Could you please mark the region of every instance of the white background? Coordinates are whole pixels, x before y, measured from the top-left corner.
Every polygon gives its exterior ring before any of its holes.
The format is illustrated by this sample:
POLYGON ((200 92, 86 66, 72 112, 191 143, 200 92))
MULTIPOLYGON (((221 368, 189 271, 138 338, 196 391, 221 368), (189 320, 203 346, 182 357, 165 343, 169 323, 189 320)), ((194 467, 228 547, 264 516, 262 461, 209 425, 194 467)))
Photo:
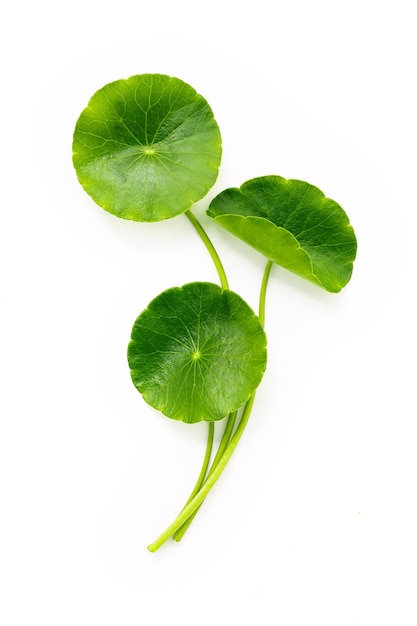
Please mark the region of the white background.
POLYGON ((251 623, 274 626, 417 625, 417 478, 415 282, 416 195, 416 24, 411 1, 226 2, 138 1, 49 3, 20 2, 2 9, 0 302, 1 414, 0 451, 0 621, 2 625, 82 626, 251 623), (339 295, 328 294, 275 266, 267 295, 266 327, 269 340, 269 362, 247 430, 233 459, 180 545, 170 542, 154 555, 145 548, 177 514, 197 476, 205 447, 205 424, 189 426, 168 420, 147 406, 131 384, 125 352, 134 319, 155 295, 165 288, 195 280, 218 280, 209 257, 185 216, 159 224, 125 223, 99 209, 78 184, 71 163, 72 132, 77 118, 93 93, 107 82, 149 71, 183 78, 209 101, 223 135, 223 160, 217 184, 195 210, 221 254, 231 285, 256 309, 264 261, 259 255, 210 223, 204 212, 211 197, 223 189, 264 173, 310 181, 343 206, 356 230, 359 246, 352 281, 339 295))

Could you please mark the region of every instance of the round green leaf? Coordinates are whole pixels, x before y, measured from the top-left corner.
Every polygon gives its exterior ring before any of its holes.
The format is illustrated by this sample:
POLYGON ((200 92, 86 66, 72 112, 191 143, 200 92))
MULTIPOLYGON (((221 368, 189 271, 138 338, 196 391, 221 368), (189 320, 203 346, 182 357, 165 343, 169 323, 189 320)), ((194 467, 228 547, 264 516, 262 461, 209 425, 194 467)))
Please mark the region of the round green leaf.
POLYGON ((266 366, 266 337, 258 318, 242 298, 235 293, 210 283, 198 282, 167 290, 155 298, 135 321, 128 349, 128 359, 133 383, 149 404, 171 418, 191 423, 221 419, 244 404, 260 383, 266 366))
POLYGON ((221 136, 212 111, 205 99, 189 85, 179 79, 159 74, 144 74, 113 82, 106 85, 94 94, 76 123, 73 140, 73 163, 80 183, 99 206, 119 217, 137 221, 157 221, 173 217, 184 212, 205 195, 216 181, 221 157, 221 136))
POLYGON ((322 191, 309 183, 297 180, 288 180, 278 176, 266 176, 249 180, 240 187, 227 189, 213 199, 207 212, 217 223, 256 249, 274 262, 331 292, 339 292, 350 279, 356 254, 357 244, 354 231, 345 212, 335 201, 325 197, 322 191))

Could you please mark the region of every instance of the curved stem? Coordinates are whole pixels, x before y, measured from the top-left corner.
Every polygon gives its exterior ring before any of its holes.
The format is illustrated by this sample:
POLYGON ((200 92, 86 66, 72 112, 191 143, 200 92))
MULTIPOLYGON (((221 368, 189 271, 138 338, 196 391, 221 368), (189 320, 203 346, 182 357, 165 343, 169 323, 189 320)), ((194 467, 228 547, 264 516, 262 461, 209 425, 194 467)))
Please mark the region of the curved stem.
MULTIPOLYGON (((206 478, 209 478, 218 464, 230 440, 236 419, 237 410, 229 415, 224 432, 215 457, 206 478)), ((201 504, 179 529, 173 534, 173 539, 178 542, 181 540, 197 513, 201 505, 201 504)), ((187 504, 191 501, 192 497, 190 497, 187 504)), ((197 491, 201 488, 201 483, 197 491)), ((196 491, 191 495, 195 495, 196 491)))
POLYGON ((213 261, 219 276, 220 282, 223 289, 228 289, 228 281, 222 263, 218 254, 214 246, 203 228, 200 223, 194 215, 189 209, 185 214, 190 221, 193 225, 202 240, 208 251, 213 261))
POLYGON ((260 322, 263 328, 265 324, 265 313, 266 291, 270 273, 273 263, 271 260, 268 260, 265 268, 261 285, 259 300, 259 311, 258 316, 260 322))
POLYGON ((243 433, 249 419, 254 402, 255 392, 249 399, 245 406, 240 422, 234 434, 226 448, 216 467, 204 483, 199 491, 178 516, 156 540, 147 547, 149 551, 154 552, 160 548, 186 521, 198 508, 201 504, 222 473, 233 453, 243 433))
MULTIPOLYGON (((255 391, 245 405, 240 421, 233 435, 221 454, 217 453, 214 463, 208 474, 206 479, 200 489, 196 494, 183 509, 179 515, 155 541, 148 546, 149 551, 154 552, 157 550, 185 524, 189 519, 195 515, 204 500, 222 473, 236 448, 245 429, 253 407, 255 396, 255 391), (217 458, 217 464, 215 464, 217 458)), ((265 318, 265 310, 266 290, 272 265, 272 263, 269 259, 265 268, 260 292, 259 303, 259 318, 263 327, 265 318)), ((229 424, 227 424, 225 432, 228 428, 229 424)))
POLYGON ((208 437, 205 454, 203 462, 199 476, 193 489, 186 503, 183 508, 189 503, 200 489, 206 477, 212 450, 214 435, 214 422, 208 422, 208 437))
POLYGON ((218 449, 211 468, 209 474, 213 471, 214 467, 217 465, 227 446, 231 438, 237 415, 237 411, 235 411, 229 415, 227 423, 218 449))
MULTIPOLYGON (((217 252, 209 237, 200 223, 193 213, 189 210, 185 214, 197 232, 203 242, 211 257, 216 268, 222 288, 227 289, 229 288, 226 274, 223 265, 217 252)), ((236 417, 236 412, 232 418, 233 414, 229 415, 227 424, 215 458, 210 471, 212 471, 214 467, 224 450, 229 441, 236 417)), ((182 538, 195 516, 198 510, 198 508, 191 517, 187 520, 187 524, 180 528, 173 538, 178 542, 182 538)), ((188 504, 196 494, 204 481, 206 474, 202 477, 200 476, 186 504, 188 504)), ((206 445, 212 447, 212 441, 206 445)), ((214 433, 214 423, 211 424, 214 433)), ((209 429, 209 439, 211 431, 209 429)), ((208 468, 207 464, 206 473, 208 468)))

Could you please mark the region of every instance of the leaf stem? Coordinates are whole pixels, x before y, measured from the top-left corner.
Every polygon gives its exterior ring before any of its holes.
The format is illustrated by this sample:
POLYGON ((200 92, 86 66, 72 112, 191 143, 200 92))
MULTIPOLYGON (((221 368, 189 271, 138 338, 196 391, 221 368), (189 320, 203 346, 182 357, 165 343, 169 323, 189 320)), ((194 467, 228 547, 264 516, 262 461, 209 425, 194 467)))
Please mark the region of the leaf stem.
POLYGON ((214 422, 208 422, 208 437, 207 441, 205 454, 203 462, 199 476, 193 489, 186 503, 183 508, 189 503, 200 489, 206 477, 208 469, 212 451, 214 436, 214 422))
POLYGON ((190 210, 184 213, 193 225, 202 240, 210 255, 213 261, 219 276, 220 282, 223 289, 229 289, 228 282, 224 268, 219 256, 215 248, 207 234, 201 224, 190 210))
POLYGON ((265 313, 266 291, 270 273, 273 263, 272 261, 268 259, 264 272, 262 281, 261 286, 259 300, 259 311, 258 316, 260 322, 263 328, 265 324, 265 313))
MULTIPOLYGON (((221 260, 213 244, 201 224, 192 212, 189 209, 185 214, 194 227, 203 242, 211 257, 217 271, 222 289, 229 289, 227 277, 221 260)), ((236 418, 236 413, 229 415, 225 430, 210 471, 211 473, 223 453, 232 433, 236 418)), ((183 526, 174 535, 173 539, 180 541, 197 513, 198 509, 196 510, 183 526)), ((190 502, 201 486, 206 475, 205 473, 200 482, 200 476, 186 504, 190 502)), ((212 442, 207 441, 207 446, 212 446, 212 442)), ((214 422, 212 426, 214 433, 214 422)))
POLYGON ((254 392, 246 404, 240 421, 232 437, 218 463, 211 474, 204 483, 199 491, 190 502, 186 505, 182 511, 177 517, 155 541, 148 546, 149 551, 154 552, 158 550, 187 520, 198 508, 201 504, 222 473, 233 453, 243 433, 249 419, 254 402, 255 394, 254 392))
MULTIPOLYGON (((236 420, 237 410, 229 415, 217 452, 210 469, 205 479, 209 478, 218 464, 230 440, 236 420)), ((181 540, 197 513, 201 505, 201 504, 179 529, 173 534, 173 539, 178 542, 181 540)), ((193 497, 201 487, 204 480, 204 478, 196 492, 195 489, 187 502, 187 504, 191 501, 193 497)), ((214 423, 213 425, 213 431, 214 429, 214 423)))

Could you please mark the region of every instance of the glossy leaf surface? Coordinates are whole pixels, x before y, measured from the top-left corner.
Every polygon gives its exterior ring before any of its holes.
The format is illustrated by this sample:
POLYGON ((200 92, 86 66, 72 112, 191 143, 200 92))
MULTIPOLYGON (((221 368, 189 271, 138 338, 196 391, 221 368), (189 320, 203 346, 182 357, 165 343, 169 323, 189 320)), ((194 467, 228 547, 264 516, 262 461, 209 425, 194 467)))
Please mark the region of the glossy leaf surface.
POLYGON ((171 418, 191 423, 203 420, 211 421, 221 419, 244 404, 259 385, 266 366, 266 336, 256 315, 240 296, 211 283, 190 283, 181 287, 168 289, 154 299, 135 321, 128 349, 128 359, 133 383, 149 404, 171 418))
POLYGON ((173 217, 184 212, 205 195, 216 180, 221 157, 221 136, 211 109, 205 99, 189 85, 179 79, 159 74, 143 74, 110 83, 95 93, 77 121, 73 139, 73 162, 80 183, 99 206, 119 217, 137 221, 156 221, 173 217))
POLYGON ((357 246, 356 239, 353 229, 345 212, 336 202, 326 197, 320 189, 304 181, 288 180, 278 176, 266 176, 249 180, 239 188, 230 188, 220 193, 211 203, 207 213, 220 225, 256 249, 274 262, 331 292, 338 292, 344 287, 351 277, 357 246))

